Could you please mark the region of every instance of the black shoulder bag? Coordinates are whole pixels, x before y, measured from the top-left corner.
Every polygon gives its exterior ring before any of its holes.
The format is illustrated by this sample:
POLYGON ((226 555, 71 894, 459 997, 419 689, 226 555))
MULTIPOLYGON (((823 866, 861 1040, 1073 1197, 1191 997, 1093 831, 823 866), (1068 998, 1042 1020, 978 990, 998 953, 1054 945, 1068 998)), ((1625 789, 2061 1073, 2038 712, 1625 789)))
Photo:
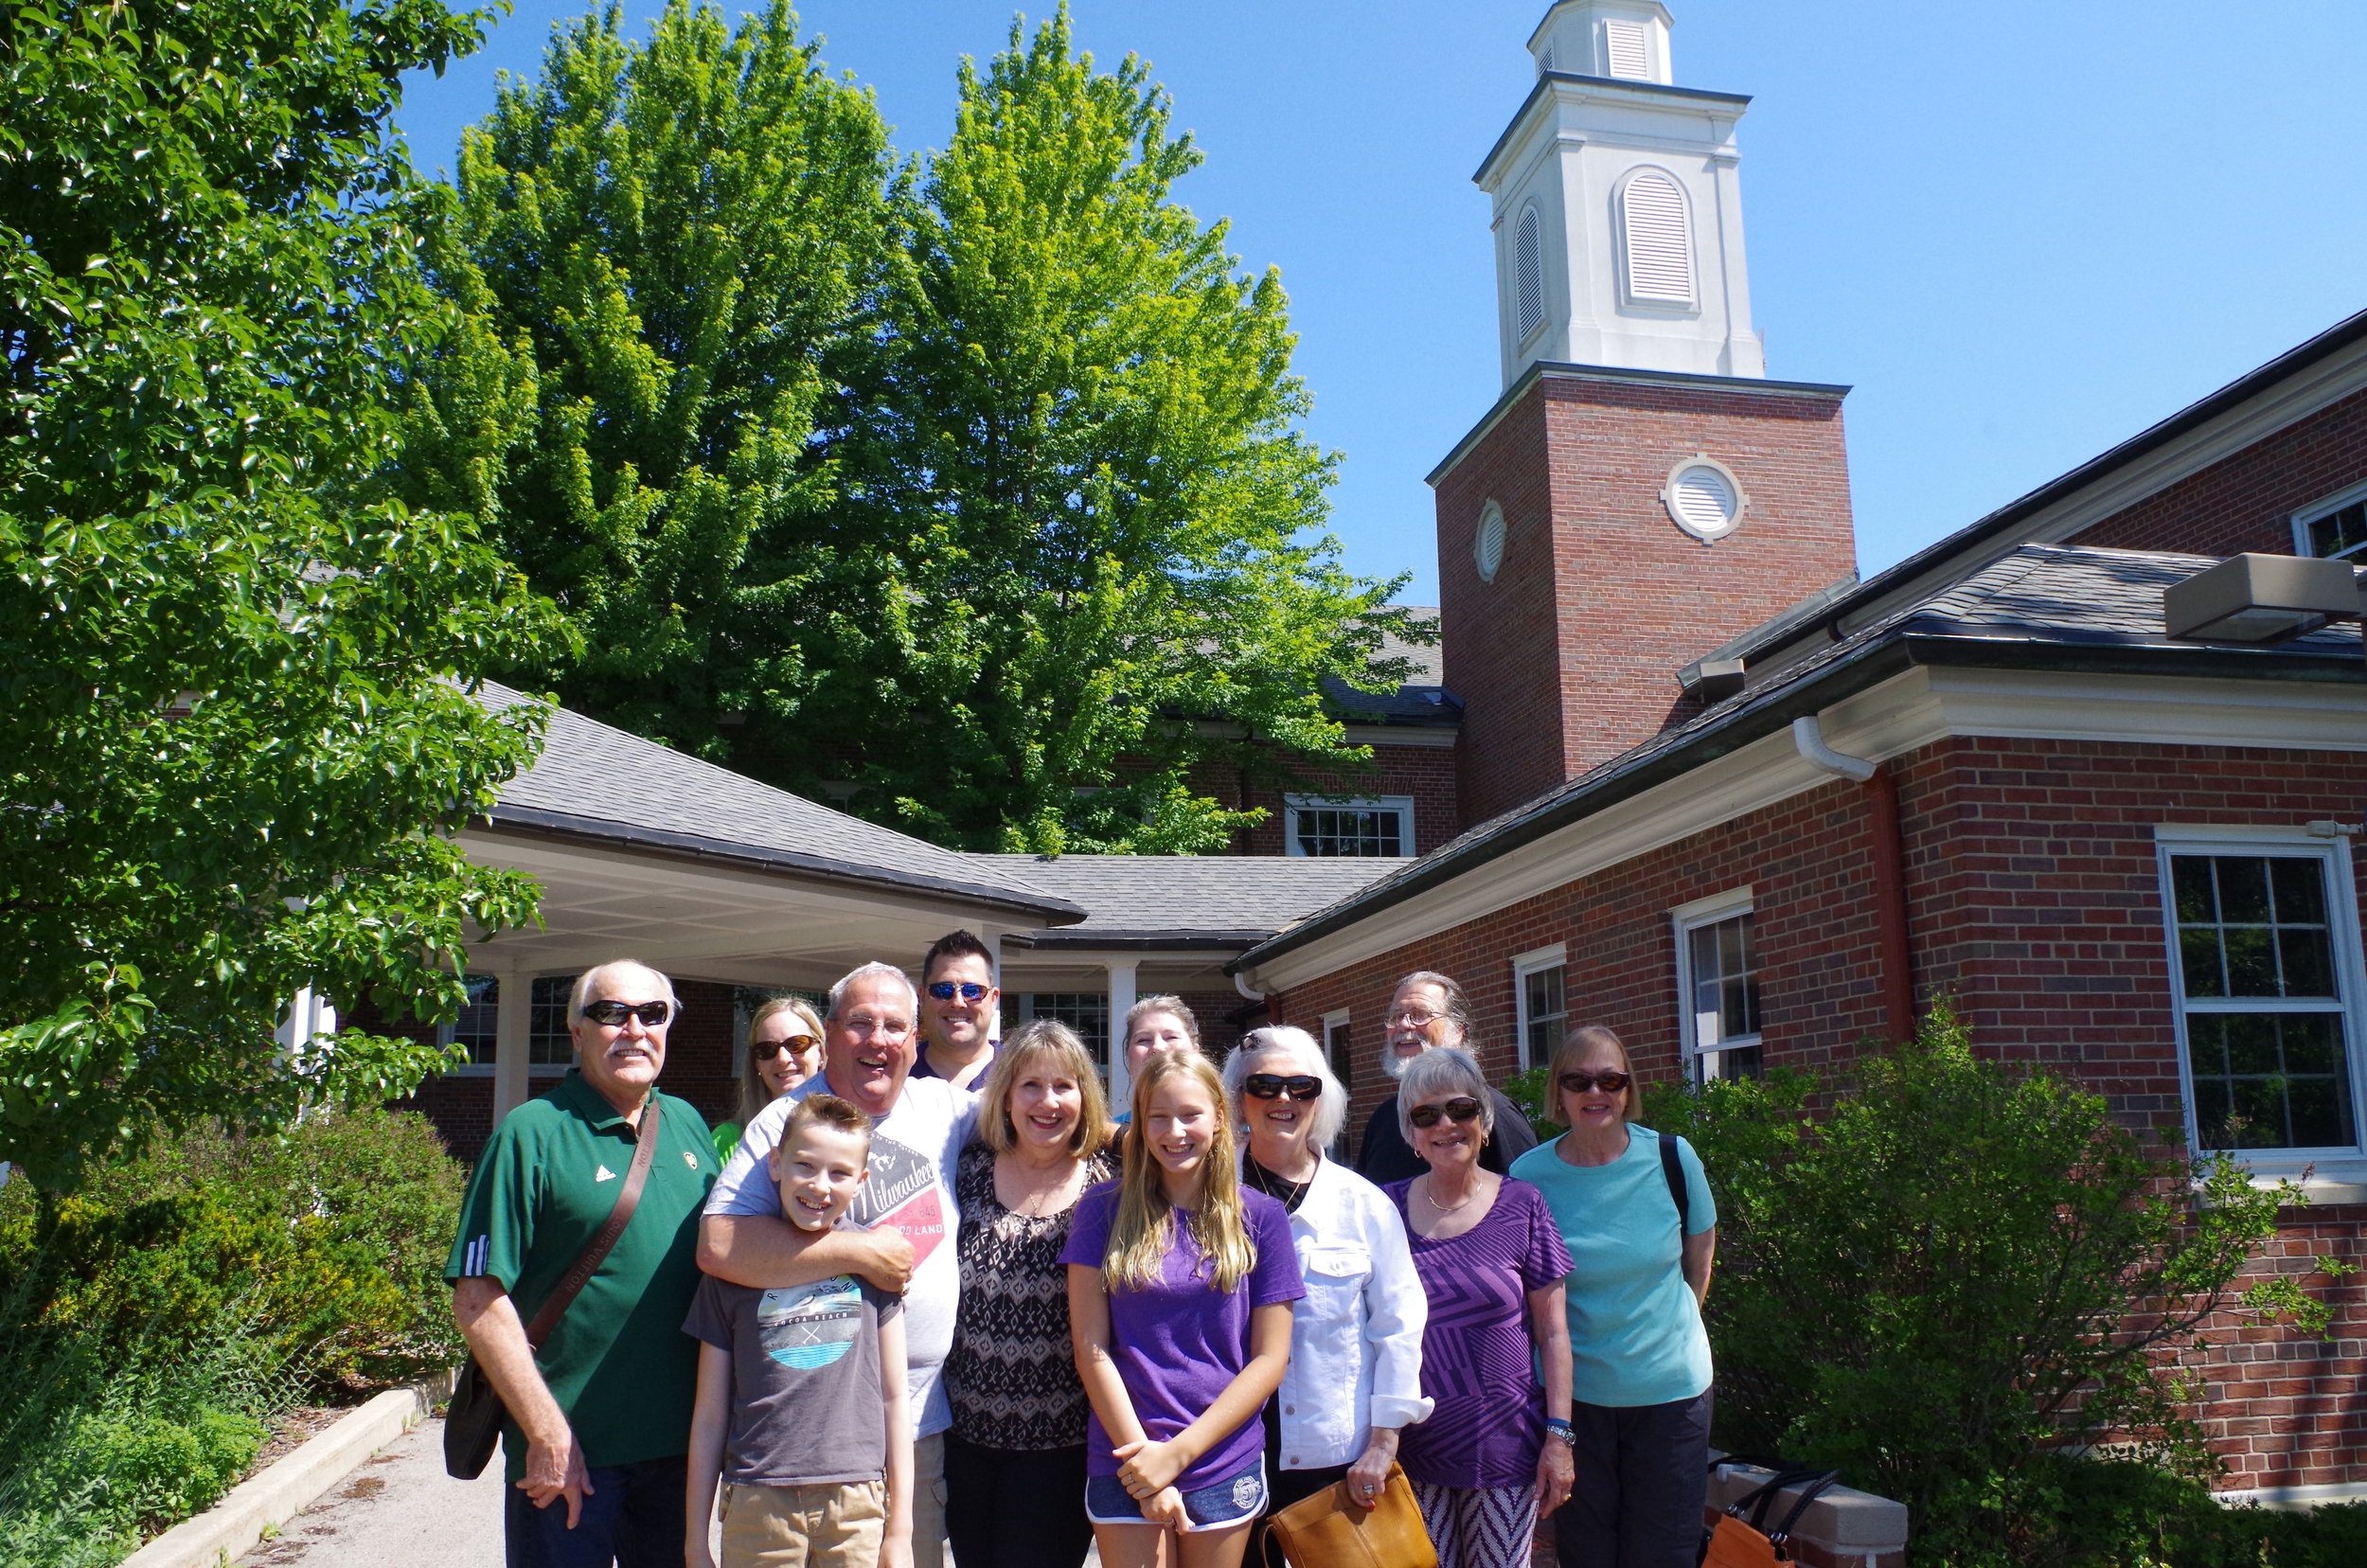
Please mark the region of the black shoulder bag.
MULTIPOLYGON (((626 1229, 638 1204, 654 1155, 663 1113, 654 1091, 646 1104, 637 1134, 635 1154, 610 1215, 525 1329, 529 1347, 538 1351, 626 1229)), ((443 1441, 447 1473, 461 1480, 474 1480, 486 1467, 497 1444, 506 1410, 500 1396, 477 1359, 472 1354, 458 1373, 447 1412, 443 1441)))
POLYGON ((1680 1161, 1678 1136, 1660 1131, 1657 1135, 1661 1164, 1669 1191, 1678 1212, 1681 1238, 1689 1235, 1689 1189, 1680 1161))

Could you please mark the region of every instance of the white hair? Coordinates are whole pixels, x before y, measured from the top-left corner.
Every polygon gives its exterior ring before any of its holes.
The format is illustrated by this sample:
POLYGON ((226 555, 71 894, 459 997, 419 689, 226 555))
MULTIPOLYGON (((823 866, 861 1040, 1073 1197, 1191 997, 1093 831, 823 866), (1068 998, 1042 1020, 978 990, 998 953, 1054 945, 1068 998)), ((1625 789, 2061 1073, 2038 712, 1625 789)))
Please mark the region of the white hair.
POLYGON ((1473 1058, 1462 1048, 1433 1047, 1411 1059, 1398 1078, 1397 1107, 1400 1130, 1410 1146, 1415 1132, 1408 1114, 1412 1105, 1461 1094, 1476 1099, 1481 1109, 1479 1124, 1483 1135, 1492 1133, 1495 1118, 1494 1097, 1484 1076, 1473 1058))
POLYGON ((1245 1126, 1248 1122, 1242 1085, 1252 1070, 1251 1063, 1272 1056, 1289 1056, 1323 1083, 1323 1092, 1312 1105, 1310 1144, 1319 1150, 1329 1148, 1340 1136, 1348 1113, 1347 1096, 1317 1042, 1306 1030, 1287 1025, 1272 1025, 1249 1032, 1228 1054, 1222 1072, 1222 1082, 1245 1126))
POLYGON ((834 1021, 840 1016, 846 991, 859 983, 868 981, 889 981, 902 988, 911 999, 914 1012, 918 1010, 918 989, 907 972, 896 966, 881 961, 871 961, 859 966, 841 977, 829 989, 828 1017, 834 1021))
POLYGON ((581 1015, 600 982, 614 971, 633 971, 649 976, 656 982, 669 1008, 669 1022, 681 1014, 682 1008, 668 976, 637 959, 624 958, 604 962, 584 971, 576 978, 570 992, 567 1018, 571 1026, 581 1015))

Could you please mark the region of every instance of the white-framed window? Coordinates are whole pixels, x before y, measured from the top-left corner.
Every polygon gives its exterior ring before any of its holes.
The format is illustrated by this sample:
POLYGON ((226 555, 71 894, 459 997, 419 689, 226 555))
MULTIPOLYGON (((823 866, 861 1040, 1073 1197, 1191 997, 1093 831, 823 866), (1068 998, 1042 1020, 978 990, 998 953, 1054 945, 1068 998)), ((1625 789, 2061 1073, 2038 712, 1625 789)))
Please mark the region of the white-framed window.
POLYGON ((1566 971, 1566 944, 1558 944, 1517 955, 1512 961, 1519 1061, 1522 1070, 1547 1063, 1567 1029, 1566 971))
POLYGON ((573 1042, 568 1030, 567 1006, 577 975, 537 977, 531 984, 528 1038, 529 1075, 541 1077, 561 1076, 574 1062, 573 1042))
POLYGON ((499 985, 498 976, 469 974, 463 977, 469 999, 453 1022, 439 1026, 437 1040, 440 1045, 463 1045, 468 1053, 465 1063, 449 1071, 459 1074, 485 1074, 492 1071, 496 1058, 496 1032, 499 985))
POLYGON ((1686 307, 1696 302, 1688 205, 1684 190, 1674 176, 1656 168, 1635 169, 1621 184, 1617 198, 1625 291, 1630 303, 1661 307, 1686 307))
POLYGON ((2292 519, 2296 554, 2329 559, 2350 559, 2367 565, 2367 485, 2359 485, 2327 498, 2297 512, 2292 519))
POLYGON ((1110 999, 1106 990, 1080 992, 1042 992, 1022 993, 1013 998, 1015 1021, 1022 1023, 1040 1018, 1059 1020, 1074 1031, 1096 1063, 1106 1069, 1109 1063, 1110 999))
POLYGON ((1286 795, 1286 854, 1293 856, 1398 857, 1415 855, 1413 797, 1404 796, 1342 797, 1286 795))
POLYGON ((1753 893, 1747 887, 1684 905, 1671 913, 1675 947, 1680 1026, 1692 1078, 1697 1082, 1720 1078, 1757 1077, 1762 1070, 1758 967, 1755 959, 1753 893))
POLYGON ((2287 1174, 2330 1157, 2358 1156, 2362 1150, 2360 1047, 2367 1035, 2361 949, 2347 843, 2311 840, 2297 833, 2164 827, 2156 830, 2188 1134, 2194 1149, 2234 1150, 2257 1167, 2287 1174))

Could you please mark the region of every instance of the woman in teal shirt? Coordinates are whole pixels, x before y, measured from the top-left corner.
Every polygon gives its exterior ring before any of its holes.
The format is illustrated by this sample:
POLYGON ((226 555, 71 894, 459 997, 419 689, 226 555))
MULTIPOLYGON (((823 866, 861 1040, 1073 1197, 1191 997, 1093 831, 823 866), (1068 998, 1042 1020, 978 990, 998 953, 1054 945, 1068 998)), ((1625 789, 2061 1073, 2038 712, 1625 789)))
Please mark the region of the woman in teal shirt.
POLYGON ((1611 1029, 1593 1025, 1572 1031, 1556 1053, 1551 1070, 1556 1115, 1570 1131, 1518 1159, 1510 1174, 1541 1189, 1574 1263, 1565 1293, 1574 1367, 1573 1421, 1578 1485, 1554 1519, 1561 1568, 1695 1568, 1700 1538, 1712 1396, 1712 1357, 1700 1309, 1708 1290, 1716 1241, 1716 1209, 1697 1155, 1682 1139, 1669 1139, 1685 1195, 1682 1213, 1658 1134, 1635 1123, 1637 1096, 1626 1049, 1611 1029))

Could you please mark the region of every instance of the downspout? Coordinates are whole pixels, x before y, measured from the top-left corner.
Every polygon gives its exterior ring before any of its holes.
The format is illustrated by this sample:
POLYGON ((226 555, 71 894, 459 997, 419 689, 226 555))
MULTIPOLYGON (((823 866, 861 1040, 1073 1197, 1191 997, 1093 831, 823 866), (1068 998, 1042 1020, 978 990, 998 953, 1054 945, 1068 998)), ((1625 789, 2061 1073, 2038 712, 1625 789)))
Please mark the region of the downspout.
POLYGON ((1895 769, 1832 750, 1824 740, 1817 717, 1797 718, 1791 726, 1796 749, 1803 759, 1823 771, 1861 784, 1866 791, 1877 907, 1877 934, 1880 987, 1886 1035, 1895 1043, 1912 1038, 1915 1021, 1902 833, 1895 769))
POLYGON ((1247 982, 1243 971, 1236 971, 1232 976, 1237 992, 1250 1002, 1266 1005, 1269 1025, 1280 1025, 1283 1021, 1280 996, 1252 988, 1247 982))

